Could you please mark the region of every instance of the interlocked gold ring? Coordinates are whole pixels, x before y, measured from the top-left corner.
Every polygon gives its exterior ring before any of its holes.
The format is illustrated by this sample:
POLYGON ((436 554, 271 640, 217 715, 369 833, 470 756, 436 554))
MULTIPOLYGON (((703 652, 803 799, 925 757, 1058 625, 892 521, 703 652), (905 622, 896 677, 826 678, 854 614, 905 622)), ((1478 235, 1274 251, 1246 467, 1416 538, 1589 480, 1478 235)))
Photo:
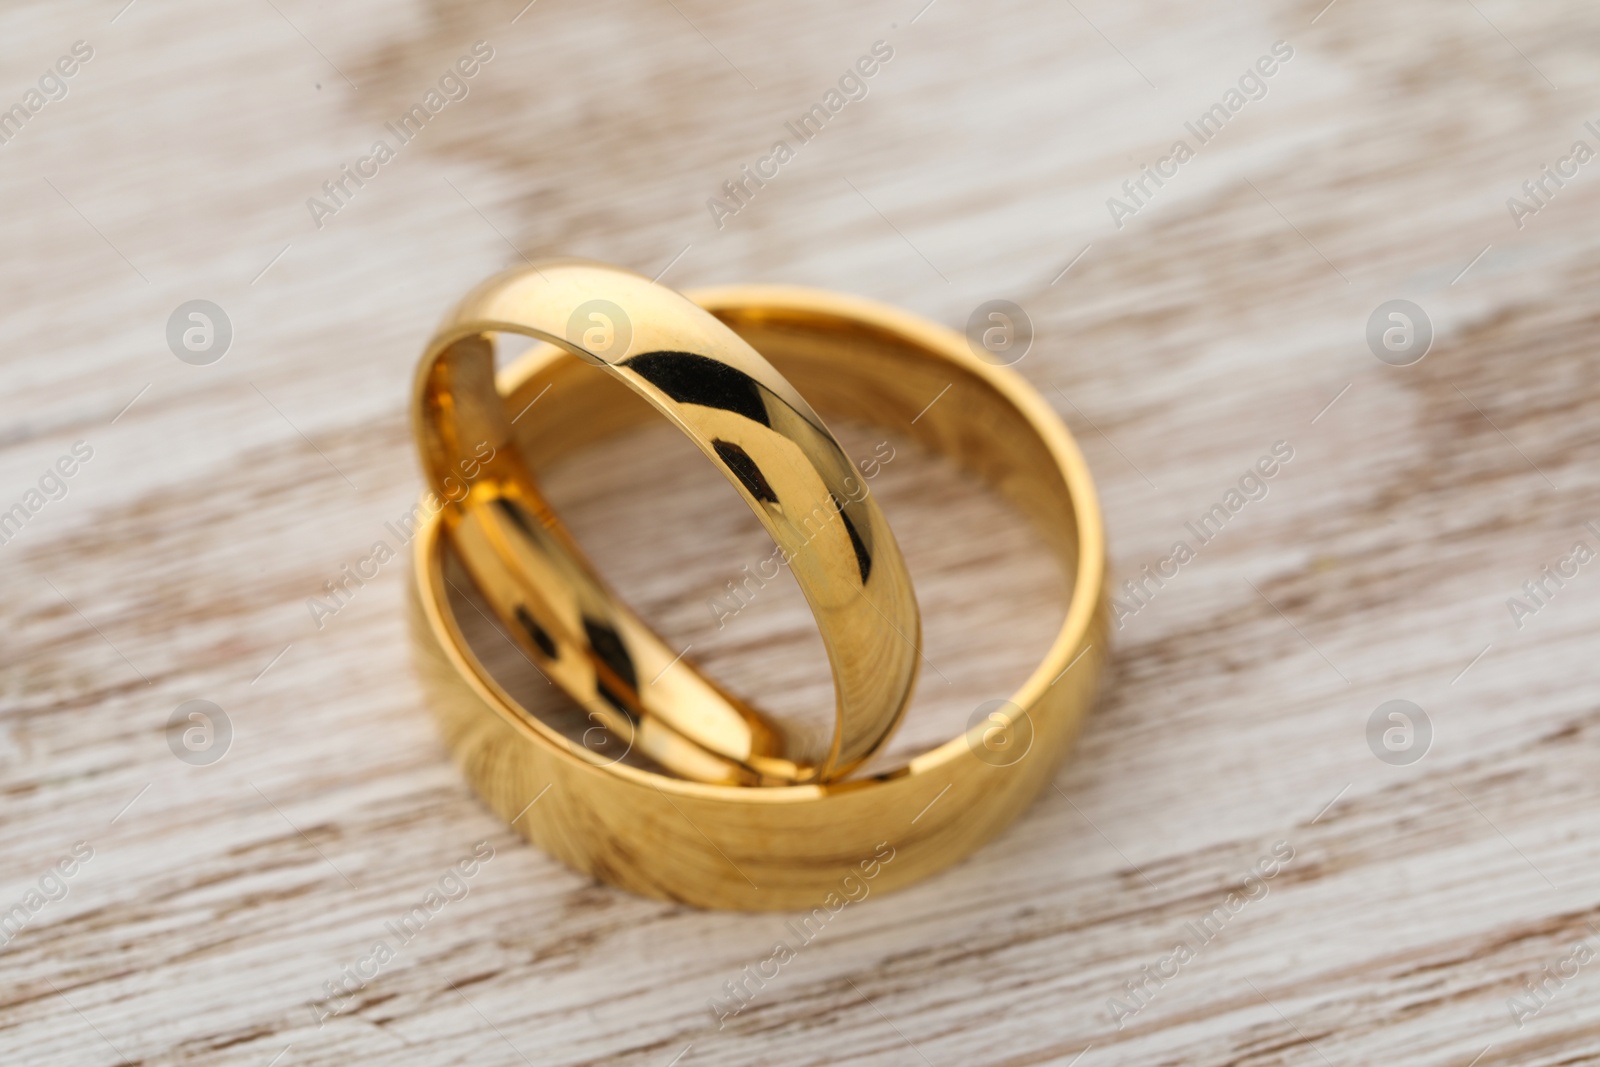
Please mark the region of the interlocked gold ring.
MULTIPOLYGON (((1064 621, 1044 659, 995 716, 899 768, 867 779, 757 787, 691 781, 599 756, 517 704, 475 656, 458 624, 447 568, 455 566, 438 520, 426 522, 415 542, 412 618, 420 675, 457 761, 486 803, 525 837, 576 869, 641 894, 709 907, 761 910, 828 907, 868 876, 879 890, 904 885, 958 860, 1006 826, 1050 779, 1092 699, 1105 655, 1104 542, 1095 490, 1082 457, 1057 416, 1020 376, 974 357, 958 334, 892 308, 837 295, 793 288, 735 287, 694 293, 695 300, 768 358, 787 380, 827 411, 904 432, 986 478, 1024 512, 1074 581, 1064 621), (995 759, 987 744, 995 731, 1032 734, 1021 755, 995 759)), ((501 374, 501 419, 539 398, 541 418, 517 422, 504 442, 533 468, 648 419, 651 409, 553 346, 538 346, 501 374)), ((456 335, 476 336, 486 318, 456 335)))
MULTIPOLYGON (((618 737, 672 772, 695 780, 736 783, 827 781, 846 774, 873 753, 894 730, 910 697, 919 663, 920 618, 900 550, 867 486, 815 411, 762 356, 732 330, 678 293, 622 268, 568 259, 505 271, 469 292, 432 338, 419 368, 414 412, 428 480, 450 503, 443 509, 450 538, 479 587, 534 663, 618 737), (681 428, 732 482, 776 542, 814 613, 834 676, 837 710, 834 730, 819 744, 783 740, 750 706, 719 688, 667 645, 605 585, 545 501, 517 449, 508 447, 516 414, 508 415, 494 382, 494 332, 513 332, 545 341, 610 373, 681 428)), ((552 405, 546 402, 531 422, 543 424, 552 405)))

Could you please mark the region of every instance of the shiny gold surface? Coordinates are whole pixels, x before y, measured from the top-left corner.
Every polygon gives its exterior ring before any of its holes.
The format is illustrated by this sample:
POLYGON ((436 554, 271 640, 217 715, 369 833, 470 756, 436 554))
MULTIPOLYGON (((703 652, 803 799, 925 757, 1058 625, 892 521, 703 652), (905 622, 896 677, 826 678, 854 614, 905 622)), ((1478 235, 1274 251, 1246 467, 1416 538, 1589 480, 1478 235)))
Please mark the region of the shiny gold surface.
POLYGON ((681 294, 620 268, 578 261, 549 261, 506 272, 477 287, 449 316, 428 347, 417 376, 415 422, 430 483, 446 500, 445 522, 452 544, 506 628, 541 671, 587 709, 606 733, 680 776, 702 781, 747 784, 825 781, 843 776, 873 753, 896 727, 912 692, 919 661, 920 620, 900 550, 867 486, 814 410, 753 347, 681 294), (492 333, 519 333, 547 342, 604 371, 577 366, 577 373, 619 380, 684 431, 733 484, 776 542, 813 610, 834 675, 837 712, 830 737, 784 740, 751 706, 718 687, 660 639, 605 585, 551 510, 511 441, 513 423, 525 416, 540 427, 562 425, 569 440, 574 410, 559 393, 507 409, 495 387, 492 333))
MULTIPOLYGON (((1018 375, 975 359, 958 334, 899 311, 858 299, 792 288, 736 287, 696 293, 694 298, 756 347, 799 390, 832 414, 868 420, 912 436, 986 478, 1028 515, 1074 580, 1066 617, 1044 660, 1010 699, 1014 708, 890 772, 865 780, 757 788, 694 782, 611 761, 560 733, 516 704, 470 651, 453 614, 444 572, 447 548, 434 521, 416 539, 412 618, 420 672, 456 758, 486 803, 530 840, 577 869, 642 894, 712 907, 758 910, 828 907, 872 861, 878 888, 900 887, 958 860, 1005 828, 1049 779, 1073 740, 1093 697, 1105 653, 1104 537, 1095 492, 1083 459, 1056 415, 1018 375)), ((651 413, 644 404, 616 403, 621 390, 566 355, 541 345, 500 376, 506 412, 515 413, 536 397, 549 406, 541 422, 517 426, 516 443, 533 467, 632 425, 651 413)))

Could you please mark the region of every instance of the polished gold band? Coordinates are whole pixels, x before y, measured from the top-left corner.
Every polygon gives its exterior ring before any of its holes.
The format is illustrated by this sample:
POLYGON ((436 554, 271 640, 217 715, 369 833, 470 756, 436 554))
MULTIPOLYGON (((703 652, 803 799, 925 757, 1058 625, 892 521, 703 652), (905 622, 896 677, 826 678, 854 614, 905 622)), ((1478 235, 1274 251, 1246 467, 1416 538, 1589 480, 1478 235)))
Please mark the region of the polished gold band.
MULTIPOLYGON (((579 261, 548 261, 502 273, 470 292, 434 335, 419 368, 414 412, 425 468, 436 491, 446 495, 445 525, 471 576, 530 659, 614 734, 664 768, 692 780, 743 784, 825 781, 844 776, 873 753, 894 730, 909 700, 919 664, 920 619, 901 553, 867 486, 815 411, 753 347, 684 296, 622 268, 579 261), (656 636, 603 582, 549 507, 517 449, 508 446, 517 414, 508 413, 494 384, 493 333, 519 333, 547 342, 607 372, 679 426, 730 480, 775 540, 813 611, 834 674, 837 712, 831 736, 810 745, 774 731, 752 707, 718 687, 656 636)), ((558 397, 551 397, 525 425, 548 426, 558 397)))
MULTIPOLYGON (((420 672, 456 758, 482 798, 525 837, 580 871, 643 894, 709 907, 763 910, 821 907, 872 865, 878 890, 905 885, 963 857, 1009 824, 1053 774, 1093 697, 1105 654, 1104 541, 1096 495, 1084 461, 1059 419, 1020 376, 975 358, 958 334, 892 308, 838 295, 791 288, 735 287, 697 293, 694 299, 762 353, 797 389, 831 414, 870 421, 911 436, 986 478, 1026 514, 1074 581, 1064 621, 1046 656, 995 717, 890 772, 867 779, 760 788, 688 781, 599 756, 519 706, 471 652, 457 621, 446 576, 447 547, 434 520, 416 538, 412 615, 420 672), (1020 757, 993 758, 989 745, 997 728, 1031 737, 1020 757)), ((564 354, 542 345, 501 375, 502 418, 540 397, 541 419, 519 422, 507 443, 534 468, 647 419, 650 409, 564 354)))

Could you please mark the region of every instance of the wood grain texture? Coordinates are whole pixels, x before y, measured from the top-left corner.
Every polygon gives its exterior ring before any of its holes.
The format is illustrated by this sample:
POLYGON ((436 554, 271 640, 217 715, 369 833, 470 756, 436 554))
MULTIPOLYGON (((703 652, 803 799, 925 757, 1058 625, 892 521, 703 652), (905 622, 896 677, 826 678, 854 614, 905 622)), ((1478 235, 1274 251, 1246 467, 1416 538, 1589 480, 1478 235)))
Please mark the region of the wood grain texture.
MULTIPOLYGON (((0 1062, 35 1064, 1281 1064, 1572 1064, 1600 1060, 1600 961, 1547 982, 1600 927, 1596 840, 1600 578, 1587 566, 1517 628, 1506 603, 1598 524, 1600 164, 1587 163, 1518 228, 1505 203, 1600 125, 1600 15, 1590 5, 1473 0, 1208 5, 879 2, 817 10, 676 3, 165 4, 98 0, 0 10, 0 103, 10 106, 80 39, 95 53, 0 151, 6 383, 0 402, 0 510, 17 502, 80 439, 94 454, 1 550, 0 909, 18 903, 81 840, 94 852, 0 952, 0 1062), (1015 827, 957 868, 905 892, 852 904, 721 1029, 707 1004, 787 933, 781 917, 696 913, 592 885, 519 842, 475 801, 445 755, 410 671, 397 560, 318 629, 305 602, 371 549, 419 488, 405 411, 412 366, 434 321, 465 287, 525 255, 614 260, 678 285, 787 281, 865 293, 959 327, 984 299, 1023 304, 1038 336, 1019 365, 1078 435, 1100 482, 1118 581, 1155 562, 1279 440, 1295 457, 1119 631, 1114 675, 1073 757, 1015 827), (481 39, 494 59, 319 230, 305 205, 481 39), (720 230, 705 206, 880 39, 894 58, 720 230), (1119 229, 1105 205, 1281 39, 1295 55, 1119 229), (322 1026, 311 1005, 483 840, 495 857, 322 1026), (1367 351, 1367 316, 1394 297, 1422 304, 1437 333, 1423 362, 1395 369, 1367 351), (196 297, 225 308, 235 339, 220 363, 190 367, 167 351, 167 316, 196 297), (1425 759, 1391 767, 1367 747, 1368 717, 1391 698, 1424 707, 1435 734, 1425 759), (220 763, 190 767, 168 750, 168 716, 191 698, 222 706, 234 736, 220 763), (1294 854, 1169 980, 1143 979, 1282 841, 1294 854), (1507 1004, 1545 981, 1547 1006, 1518 1023, 1507 1004), (1114 1018, 1128 982, 1146 982, 1143 1009, 1114 1018)), ((726 681, 788 713, 813 712, 828 686, 801 599, 779 587, 719 632, 704 603, 763 542, 726 490, 654 432, 573 461, 551 487, 589 549, 645 615, 726 681), (672 521, 646 531, 619 506, 624 486, 649 486, 672 521)), ((908 450, 877 481, 923 597, 931 662, 901 746, 943 736, 1029 668, 1028 635, 1051 624, 1056 577, 1026 528, 984 490, 908 450)), ((873 428, 849 426, 845 443, 869 452, 873 428)))

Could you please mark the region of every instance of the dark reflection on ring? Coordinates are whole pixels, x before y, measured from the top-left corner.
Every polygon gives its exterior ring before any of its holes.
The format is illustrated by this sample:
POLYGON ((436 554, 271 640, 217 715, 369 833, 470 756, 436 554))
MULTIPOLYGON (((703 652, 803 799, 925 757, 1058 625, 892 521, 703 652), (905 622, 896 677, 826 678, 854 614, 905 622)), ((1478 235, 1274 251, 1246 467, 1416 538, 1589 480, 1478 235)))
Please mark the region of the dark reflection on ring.
POLYGON ((554 660, 559 658, 559 649, 546 629, 535 620, 525 607, 518 605, 515 610, 516 618, 542 653, 548 658, 554 660))
POLYGON ((584 631, 594 656, 613 672, 632 691, 638 691, 638 681, 636 668, 621 636, 611 624, 585 617, 582 621, 584 631))
POLYGON ((872 568, 872 559, 871 554, 839 498, 830 492, 830 499, 844 525, 854 550, 862 585, 867 584, 872 568))
POLYGON ((711 442, 718 455, 752 496, 759 500, 776 504, 780 502, 778 496, 754 459, 739 445, 715 437, 711 442))
POLYGON ((636 372, 675 401, 720 409, 740 414, 765 426, 772 426, 760 385, 749 375, 719 360, 689 352, 657 351, 632 356, 618 364, 636 372))

